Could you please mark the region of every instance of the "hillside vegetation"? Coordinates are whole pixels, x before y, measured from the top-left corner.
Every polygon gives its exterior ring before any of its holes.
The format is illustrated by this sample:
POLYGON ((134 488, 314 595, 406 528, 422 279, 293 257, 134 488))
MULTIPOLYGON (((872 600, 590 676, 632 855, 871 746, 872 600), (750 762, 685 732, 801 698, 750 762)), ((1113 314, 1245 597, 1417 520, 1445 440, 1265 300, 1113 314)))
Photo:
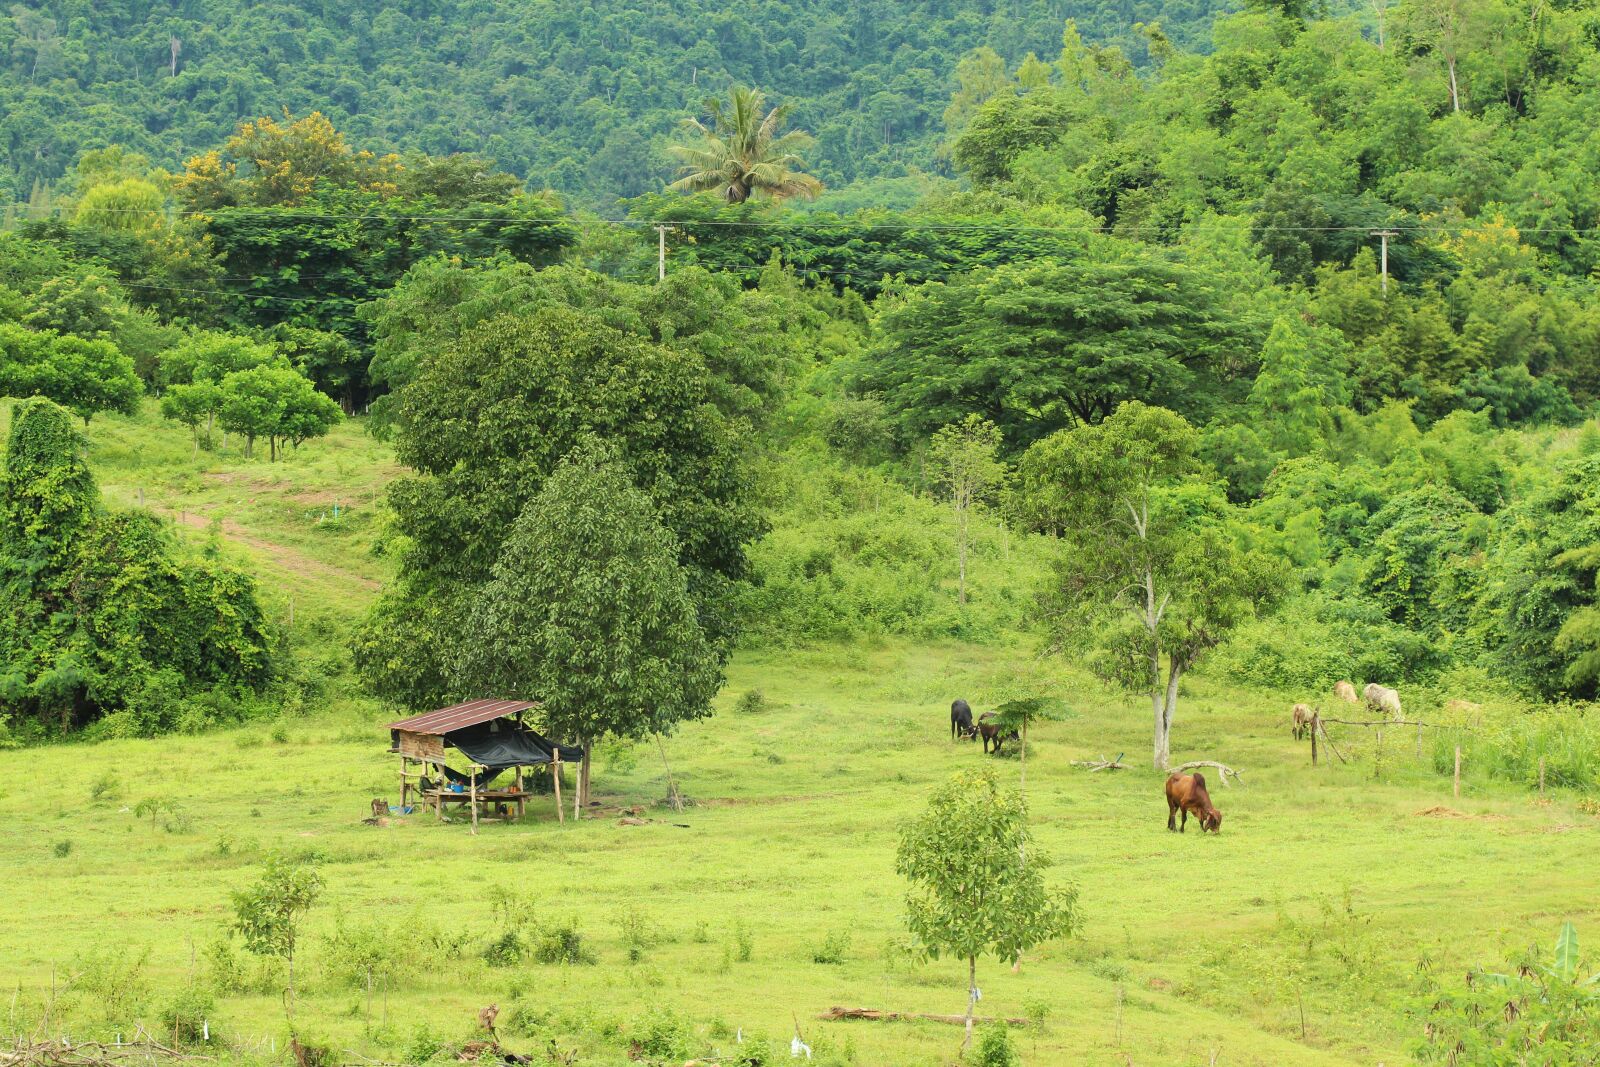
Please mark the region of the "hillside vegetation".
POLYGON ((35 182, 60 180, 83 150, 117 142, 172 168, 218 142, 249 116, 321 109, 359 141, 381 151, 468 152, 487 156, 538 188, 554 188, 594 206, 657 189, 666 169, 662 137, 680 117, 732 81, 762 85, 795 108, 796 118, 823 138, 817 164, 824 179, 835 185, 933 168, 958 60, 981 46, 1012 67, 1030 51, 1047 56, 1059 46, 1062 20, 1074 17, 1089 40, 1123 45, 1142 58, 1135 22, 1159 20, 1177 40, 1203 44, 1216 3, 1001 3, 949 0, 914 3, 768 0, 733 11, 702 3, 532 3, 442 4, 180 3, 119 8, 49 0, 13 5, 0 24, 0 145, 0 200, 27 197, 35 182))
POLYGON ((760 5, 743 11, 558 5, 83 14, 18 7, 1 27, 13 164, 47 178, 0 225, 0 794, 20 886, 0 956, 21 961, 11 1024, 43 1041, 157 1031, 185 1050, 267 1062, 456 1062, 474 1036, 550 1062, 769 1065, 806 1042, 821 1063, 1319 1063, 1582 1064, 1600 1044, 1594 886, 1600 762, 1600 315, 1599 6, 1413 0, 1344 18, 1286 2, 1129 28, 1036 5, 760 5), (564 819, 542 793, 521 823, 401 811, 384 722, 486 694, 515 700, 565 750, 564 819), (956 1015, 961 1029, 936 1019, 822 1021, 829 1006, 956 1015), (1197 768, 1206 780, 1169 783, 1196 829, 1167 834, 1164 776, 1197 768), (267 80, 293 107, 260 115, 267 80), (957 697, 979 714, 967 743, 957 697))

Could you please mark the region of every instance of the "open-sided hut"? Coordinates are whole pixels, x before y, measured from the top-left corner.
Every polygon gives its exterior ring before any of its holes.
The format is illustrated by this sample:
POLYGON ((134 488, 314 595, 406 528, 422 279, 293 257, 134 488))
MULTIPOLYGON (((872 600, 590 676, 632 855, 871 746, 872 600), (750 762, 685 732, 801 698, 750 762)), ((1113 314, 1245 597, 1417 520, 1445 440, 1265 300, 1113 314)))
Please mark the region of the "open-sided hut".
POLYGON ((513 805, 518 818, 524 813, 529 795, 526 772, 550 772, 559 818, 561 812, 560 763, 583 758, 581 747, 556 743, 534 731, 524 721, 527 713, 540 707, 536 702, 481 698, 390 723, 391 752, 400 756, 401 807, 404 811, 414 792, 424 806, 431 802, 442 821, 444 803, 469 803, 475 830, 481 805, 513 805), (447 763, 447 751, 454 748, 467 767, 461 771, 447 763), (495 782, 507 770, 514 772, 511 785, 496 787, 495 782))

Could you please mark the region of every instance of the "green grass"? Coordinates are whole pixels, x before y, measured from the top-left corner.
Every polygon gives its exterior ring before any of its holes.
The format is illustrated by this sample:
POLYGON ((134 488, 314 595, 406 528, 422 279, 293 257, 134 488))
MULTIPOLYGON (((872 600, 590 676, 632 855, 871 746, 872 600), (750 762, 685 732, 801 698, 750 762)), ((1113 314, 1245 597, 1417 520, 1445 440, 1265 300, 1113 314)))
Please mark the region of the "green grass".
MULTIPOLYGON (((0 949, 21 989, 20 1018, 36 1021, 50 988, 111 945, 149 954, 149 1013, 175 993, 228 920, 228 893, 248 882, 269 849, 319 856, 328 892, 309 922, 298 1016, 303 1030, 380 1059, 399 1054, 416 1021, 465 1037, 481 1005, 521 998, 551 1013, 589 1062, 622 1062, 580 1015, 614 1019, 624 1032, 645 1009, 664 1004, 694 1020, 787 1038, 797 1014, 814 1046, 853 1049, 858 1063, 936 1064, 948 1061, 960 1034, 938 1023, 821 1023, 810 1018, 834 1004, 944 1013, 962 1009, 958 964, 905 965, 884 948, 900 931, 901 884, 891 869, 896 827, 952 768, 984 761, 975 746, 947 741, 947 697, 978 692, 1002 657, 965 647, 889 644, 871 651, 836 649, 739 657, 717 716, 673 738, 668 752, 694 807, 681 816, 650 806, 647 826, 619 825, 617 807, 651 803, 667 791, 654 748, 614 755, 597 768, 604 817, 559 827, 545 802, 522 825, 486 824, 480 836, 419 816, 382 829, 360 824, 369 798, 396 794, 380 716, 297 719, 201 737, 54 747, 0 757, 0 810, 5 811, 11 897, 0 949), (499 886, 526 896, 545 919, 574 918, 599 957, 595 966, 490 968, 477 955, 497 932, 490 895, 499 886), (327 936, 340 919, 386 926, 415 957, 376 997, 369 1029, 364 993, 333 981, 327 936), (170 831, 126 810, 151 795, 171 796, 186 816, 170 831), (620 920, 631 911, 665 937, 629 963, 620 920), (844 964, 812 962, 826 938, 842 930, 852 935, 844 964), (462 959, 421 948, 434 932, 466 936, 462 959), (765 711, 733 712, 734 700, 750 686, 765 691, 765 711), (752 960, 725 962, 739 923, 749 931, 752 960), (92 801, 93 784, 109 771, 119 796, 92 801)), ((1046 1032, 1020 1034, 1026 1062, 1206 1063, 1218 1047, 1229 1064, 1399 1063, 1416 1028, 1402 1013, 1422 962, 1444 977, 1550 934, 1564 918, 1594 930, 1599 821, 1562 796, 1548 804, 1471 778, 1462 800, 1395 746, 1377 783, 1368 761, 1313 769, 1288 736, 1282 702, 1201 686, 1180 710, 1178 757, 1219 757, 1243 769, 1245 784, 1213 791, 1227 818, 1221 836, 1168 834, 1159 777, 1144 768, 1145 723, 1138 706, 1070 675, 1060 678, 1079 714, 1037 731, 1028 770, 1039 843, 1057 862, 1051 876, 1077 880, 1087 921, 1082 937, 1032 953, 1017 975, 989 960, 979 969, 985 1011, 1022 1015, 1033 1000, 1051 1006, 1046 1032), (1121 751, 1135 770, 1090 775, 1068 761, 1121 751), (1307 1015, 1303 1041, 1294 991, 1300 982, 1307 1015)), ((247 1040, 283 1032, 283 1012, 274 996, 225 997, 212 1020, 218 1033, 247 1040)), ((54 1010, 55 1026, 82 1033, 100 1026, 96 1005, 69 997, 54 1010)), ((990 761, 1014 778, 1015 761, 990 761)))
MULTIPOLYGON (((405 1058, 419 1024, 455 1040, 471 1035, 479 1007, 498 1002, 507 1044, 537 1054, 548 1037, 583 1053, 580 1064, 620 1064, 655 1009, 670 1009, 695 1024, 701 1045, 731 1049, 735 1030, 788 1041, 796 1016, 820 1057, 865 1065, 951 1062, 960 1031, 943 1023, 823 1023, 813 1017, 833 1005, 953 1014, 965 1001, 959 963, 908 963, 897 951, 904 886, 892 870, 897 827, 953 769, 986 761, 975 745, 948 742, 948 703, 960 694, 984 710, 986 688, 1025 659, 1025 645, 888 642, 739 654, 715 714, 668 741, 674 771, 695 805, 680 816, 658 806, 666 781, 654 746, 605 751, 598 761, 599 818, 558 826, 546 800, 521 825, 486 823, 479 835, 420 816, 380 828, 361 824, 371 797, 397 798, 382 710, 357 697, 322 712, 205 735, 0 752, 0 875, 10 890, 0 935, 9 1029, 109 1035, 155 1021, 192 978, 208 974, 207 950, 229 923, 229 893, 249 883, 272 850, 316 859, 327 885, 303 941, 296 1022, 302 1034, 386 1063, 405 1058), (573 919, 596 957, 594 965, 489 967, 481 951, 504 931, 492 902, 500 889, 530 900, 538 928, 573 919), (371 996, 348 980, 352 955, 329 940, 338 930, 383 934, 400 956, 371 996), (509 1033, 514 1004, 545 1020, 538 1037, 509 1033), (141 981, 117 983, 115 960, 144 962, 141 981), (138 816, 138 801, 160 797, 177 809, 138 816), (643 805, 647 825, 619 824, 619 809, 643 805), (749 689, 766 695, 760 711, 734 710, 749 689)), ((1226 818, 1221 836, 1167 833, 1160 777, 1147 769, 1148 709, 1062 666, 1055 681, 1077 714, 1036 730, 1026 768, 1035 826, 1056 878, 1078 882, 1086 923, 1081 937, 1030 953, 1018 974, 991 960, 979 966, 984 1012, 1015 1016, 1047 1004, 1047 1024, 1016 1035, 1026 1064, 1400 1064, 1421 1025, 1407 1012, 1422 981, 1456 982, 1468 966, 1550 938, 1563 919, 1600 938, 1600 821, 1563 792, 1546 802, 1470 767, 1462 798, 1413 755, 1414 737, 1391 734, 1375 779, 1372 739, 1336 733, 1351 762, 1313 768, 1287 731, 1290 696, 1244 692, 1195 678, 1177 713, 1175 758, 1218 758, 1244 771, 1244 784, 1211 789, 1226 818), (1131 770, 1090 774, 1070 761, 1122 752, 1131 770)), ((262 576, 265 600, 281 616, 294 598, 301 641, 334 643, 389 572, 371 550, 382 528, 377 498, 395 469, 391 453, 351 424, 273 464, 228 452, 194 454, 186 434, 150 413, 94 420, 91 455, 108 499, 223 520, 220 536, 262 576), (336 500, 349 509, 338 525, 324 518, 336 500)), ((288 1037, 282 1002, 268 988, 220 997, 208 1019, 238 1058, 261 1058, 288 1037)), ((987 761, 1014 779, 1015 760, 987 761)))

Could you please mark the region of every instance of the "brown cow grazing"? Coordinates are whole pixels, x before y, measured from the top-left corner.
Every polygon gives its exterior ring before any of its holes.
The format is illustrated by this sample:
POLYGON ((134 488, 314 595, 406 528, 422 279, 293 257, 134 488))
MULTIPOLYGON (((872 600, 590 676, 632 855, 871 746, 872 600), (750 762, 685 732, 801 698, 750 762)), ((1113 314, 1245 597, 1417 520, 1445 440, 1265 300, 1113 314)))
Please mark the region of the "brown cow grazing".
POLYGON ((1019 740, 1019 734, 1014 730, 1003 732, 1001 726, 995 719, 995 713, 989 712, 982 715, 976 725, 977 732, 982 741, 984 753, 991 752, 991 742, 993 753, 999 755, 1003 742, 1019 740))
POLYGON ((1397 721, 1403 718, 1399 694, 1396 690, 1370 682, 1364 689, 1365 705, 1372 711, 1388 715, 1397 721))
POLYGON ((1333 694, 1336 699, 1352 704, 1359 703, 1357 693, 1352 683, 1342 680, 1334 685, 1333 694))
POLYGON ((1293 727, 1292 732, 1295 739, 1299 740, 1308 736, 1315 713, 1311 707, 1302 703, 1295 703, 1292 708, 1293 727))
POLYGON ((1174 773, 1167 779, 1165 789, 1169 808, 1168 831, 1184 832, 1188 816, 1194 814, 1204 831, 1220 832, 1221 814, 1212 803, 1203 776, 1198 772, 1191 775, 1174 773), (1182 822, 1175 824, 1180 811, 1182 815, 1182 822))

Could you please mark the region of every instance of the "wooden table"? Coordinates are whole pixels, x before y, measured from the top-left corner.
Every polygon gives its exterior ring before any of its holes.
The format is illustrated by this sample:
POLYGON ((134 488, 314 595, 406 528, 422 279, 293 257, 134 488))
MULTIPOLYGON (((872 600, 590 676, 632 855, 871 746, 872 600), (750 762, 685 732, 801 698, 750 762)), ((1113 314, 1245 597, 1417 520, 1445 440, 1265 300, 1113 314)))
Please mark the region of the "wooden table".
MULTIPOLYGON (((471 790, 457 791, 433 788, 422 791, 424 807, 431 803, 442 819, 442 806, 447 803, 484 805, 485 815, 490 810, 487 805, 502 803, 514 805, 513 817, 520 818, 524 811, 525 801, 534 794, 526 790, 506 789, 492 789, 478 790, 475 795, 471 790)), ((474 823, 478 812, 474 807, 474 823)))

